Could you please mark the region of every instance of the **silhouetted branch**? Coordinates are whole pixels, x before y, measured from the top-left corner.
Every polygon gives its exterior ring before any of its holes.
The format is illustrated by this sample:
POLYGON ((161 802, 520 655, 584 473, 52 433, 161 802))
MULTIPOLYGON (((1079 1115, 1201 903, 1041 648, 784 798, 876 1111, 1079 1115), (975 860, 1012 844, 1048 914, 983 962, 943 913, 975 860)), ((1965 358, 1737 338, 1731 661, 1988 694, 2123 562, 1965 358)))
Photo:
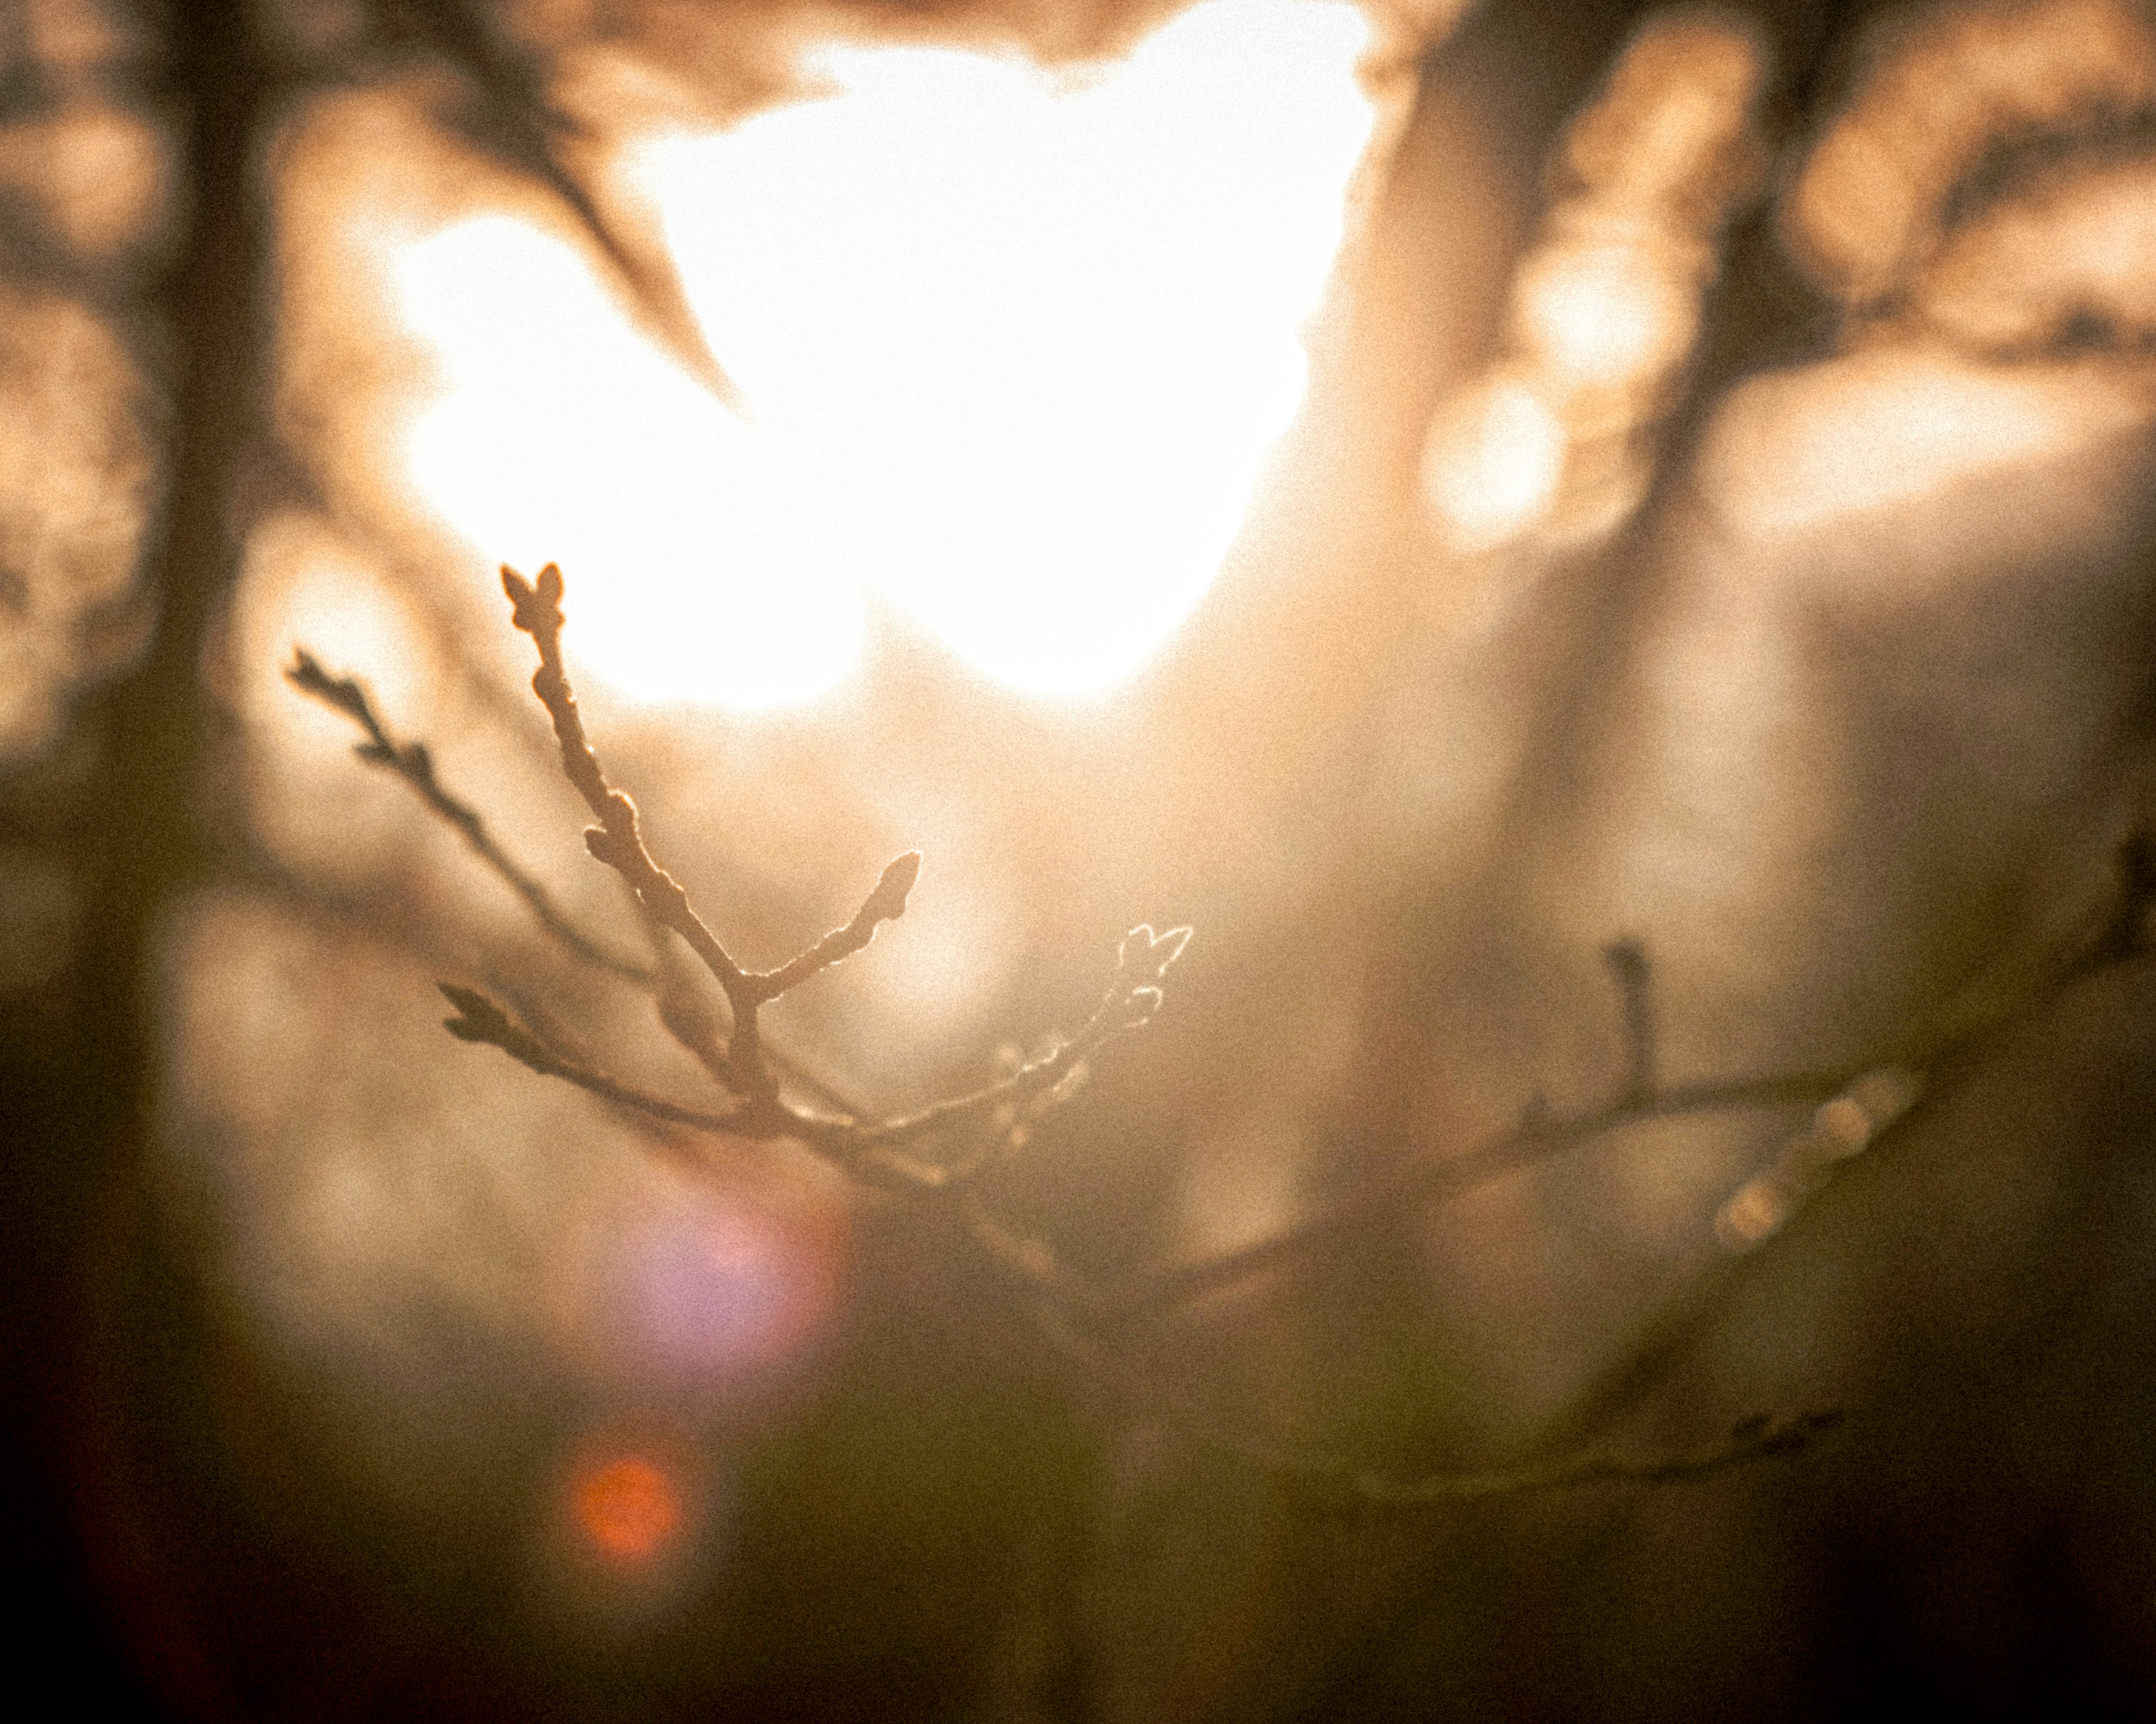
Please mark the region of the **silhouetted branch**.
MULTIPOLYGON (((1603 1483, 1671 1484, 1692 1481, 1763 1460, 1798 1455, 1842 1420, 1839 1409, 1753 1414, 1738 1421, 1723 1441, 1677 1454, 1626 1457, 1597 1450, 1533 1467, 1399 1475, 1363 1467, 1342 1455, 1270 1442, 1245 1421, 1224 1421, 1156 1376, 1133 1371, 1066 1321, 1060 1310, 1045 1305, 1038 1311, 1043 1332, 1060 1352, 1143 1412, 1168 1423, 1184 1435, 1259 1466, 1291 1488, 1306 1505, 1348 1510, 1457 1502, 1603 1483)), ((1036 1265, 1018 1265, 1038 1283, 1057 1270, 1051 1260, 1036 1265)))
MULTIPOLYGON (((1627 1054, 1625 1080, 1613 1101, 1568 1117, 1532 1106, 1513 1128, 1470 1153, 1442 1160, 1411 1160, 1347 1203, 1244 1249, 1105 1292, 1070 1270, 1047 1244, 999 1222, 971 1193, 972 1177, 998 1152, 1019 1142, 1024 1115, 1055 1105, 1081 1080, 1092 1053, 1151 1021, 1191 930, 1132 929, 1099 1004, 1077 1033, 978 1089, 891 1119, 811 1113, 782 1097, 757 1028, 760 1007, 868 946, 878 926, 902 914, 921 866, 917 851, 894 859, 850 920, 771 972, 743 969, 644 844, 634 802, 609 782, 587 736, 561 657, 562 578, 550 563, 533 582, 503 568, 515 627, 532 637, 541 661, 531 684, 552 725, 565 775, 600 824, 585 833, 587 849, 628 882, 653 927, 680 938, 717 984, 731 1010, 731 1026, 721 1026, 689 974, 673 972, 662 942, 655 970, 615 960, 608 969, 652 991, 661 1023, 737 1101, 718 1111, 645 1093, 566 1054, 480 993, 445 982, 451 1032, 652 1121, 754 1140, 796 1137, 869 1186, 951 1202, 973 1249, 1032 1294, 1043 1331, 1066 1356, 1195 1436, 1230 1449, 1273 1470, 1345 1488, 1357 1501, 1408 1506, 1603 1482, 1676 1482, 1802 1449, 1835 1420, 1832 1413, 1753 1415, 1722 1443, 1683 1455, 1628 1459, 1596 1452, 1530 1469, 1402 1477, 1370 1471, 1337 1456, 1274 1449, 1245 1429, 1227 1428, 1101 1349, 1118 1325, 1156 1316, 1311 1255, 1414 1203, 1429 1204, 1638 1121, 1745 1107, 1817 1102, 1810 1120, 1724 1207, 1716 1234, 1731 1249, 1748 1249, 1777 1230, 1807 1192, 1902 1118, 1922 1091, 1924 1068, 1998 1024, 2079 968, 2132 951, 2156 875, 2145 843, 2122 850, 2117 901, 2087 916, 2059 947, 1966 988, 1892 1061, 1833 1072, 1789 1073, 1665 1089, 1657 1083, 1649 959, 1636 940, 1614 942, 1604 953, 1620 991, 1627 1054), (972 1157, 932 1163, 906 1153, 906 1142, 987 1121, 995 1137, 972 1157)), ((424 745, 396 743, 356 682, 331 675, 303 651, 288 674, 297 686, 349 716, 367 734, 361 757, 398 774, 525 897, 552 934, 574 952, 589 945, 492 842, 478 815, 440 785, 424 745)))
POLYGON ((496 1047, 534 1072, 564 1080, 600 1098, 669 1123, 745 1136, 756 1136, 760 1122, 753 1109, 740 1107, 721 1113, 687 1107, 624 1085, 606 1074, 572 1061, 510 1018, 501 1007, 476 991, 444 982, 436 985, 455 1009, 455 1015, 444 1020, 444 1027, 460 1040, 496 1047))
POLYGON ((1101 1300, 1102 1315, 1121 1320, 1154 1317, 1245 1282, 1390 1220, 1404 1204, 1442 1203, 1497 1178, 1638 1122, 1692 1114, 1810 1101, 1822 1104, 1803 1128, 1724 1205, 1716 1230, 1726 1249, 1748 1250, 1772 1235, 1836 1164, 1867 1147, 1916 1104, 1930 1067, 1960 1053, 2092 967, 2120 961, 2139 951, 2143 923, 2156 891, 2156 845, 2138 830, 2121 843, 2112 893, 2080 917, 2053 945, 1979 977, 1908 1037, 1891 1059, 1829 1072, 1787 1073, 1656 1090, 1640 1053, 1653 1047, 1645 955, 1627 941, 1609 949, 1623 990, 1633 1055, 1630 1078, 1618 1100, 1573 1116, 1554 1116, 1538 1095, 1517 1126, 1474 1150, 1444 1159, 1410 1157, 1359 1194, 1326 1212, 1222 1256, 1158 1272, 1101 1300))
MULTIPOLYGON (((413 792, 431 812, 456 830, 478 855, 526 904, 543 931, 572 957, 652 993, 660 1021, 674 1039, 727 1089, 734 1088, 733 1070, 723 1050, 727 1030, 688 983, 672 969, 662 945, 654 967, 622 957, 575 925, 528 870, 503 849, 475 809, 444 782, 425 743, 399 743, 387 729, 363 685, 351 677, 331 675, 305 649, 298 649, 286 675, 294 685, 351 719, 369 739, 354 748, 358 757, 391 773, 413 792)), ((781 1077, 840 1114, 859 1117, 863 1110, 824 1077, 767 1038, 762 1051, 781 1077)))
POLYGON ((574 168, 563 146, 582 136, 582 130, 548 99, 545 79, 529 57, 500 39, 485 10, 464 0, 375 0, 386 33, 424 44, 463 74, 473 100, 458 103, 450 118, 465 140, 552 195, 614 273, 639 321, 668 352, 718 399, 738 412, 744 406, 738 390, 709 346, 670 254, 662 244, 641 242, 610 213, 574 168))
POLYGON ((1625 1099, 1570 1118, 1531 1112, 1518 1126, 1475 1150, 1448 1158, 1409 1160, 1353 1198, 1317 1216, 1222 1256, 1157 1273, 1106 1301, 1106 1311, 1120 1317, 1154 1316, 1245 1281, 1397 1216, 1404 1204, 1445 1202, 1494 1178, 1543 1160, 1630 1124, 1654 1118, 1830 1099, 1848 1081, 1843 1074, 1789 1074, 1674 1089, 1639 1100, 1625 1099))
POLYGON ((560 606, 564 585, 557 567, 549 563, 533 584, 505 566, 501 582, 512 603, 513 626, 532 637, 542 660, 531 684, 553 726, 565 775, 602 824, 585 833, 586 847, 595 858, 623 875, 649 913, 685 940, 734 1001, 737 993, 746 999, 745 974, 690 906, 685 890, 652 859, 641 841, 634 803, 608 783, 585 734, 575 699, 563 668, 558 642, 564 619, 560 606))
POLYGON ((902 916, 909 893, 918 877, 921 859, 920 852, 906 852, 887 865, 876 886, 847 925, 826 935, 814 946, 776 970, 749 976, 758 1003, 775 999, 801 983, 865 947, 871 941, 878 924, 902 916))
POLYGON ((1638 941, 1628 937, 1609 944, 1603 955, 1620 991, 1627 1052, 1627 1071, 1622 1095, 1628 1101, 1642 1101, 1652 1095, 1656 1087, 1655 1036, 1649 987, 1650 969, 1644 951, 1638 941))
POLYGON ((761 1049, 757 1009, 789 986, 867 944, 879 922, 902 914, 906 894, 918 872, 919 855, 911 853, 891 865, 852 922, 778 971, 761 974, 743 970, 693 908, 683 887, 654 861, 642 840, 635 805, 627 794, 610 786, 588 741, 561 655, 562 580, 557 566, 548 564, 533 583, 505 565, 501 575, 511 603, 514 627, 532 637, 541 660, 531 685, 553 724, 565 774, 601 824, 585 832, 586 846, 595 859, 620 872, 652 917, 681 937, 717 981, 733 1013, 726 1059, 736 1088, 753 1102, 777 1109, 778 1090, 761 1049))
POLYGON ((1376 1473, 1358 1474, 1349 1482, 1357 1498, 1367 1502, 1399 1506, 1458 1501, 1602 1483, 1662 1484, 1695 1481, 1756 1461, 1802 1454, 1843 1420, 1840 1409, 1820 1409, 1794 1414, 1756 1413, 1738 1422, 1726 1439, 1702 1449, 1675 1455, 1636 1457, 1594 1453, 1537 1468, 1399 1478, 1376 1473))
POLYGON ((648 985, 655 979, 652 970, 611 951, 577 927, 556 904, 546 889, 502 849, 476 810, 451 793, 439 779, 429 747, 423 742, 399 743, 385 727, 364 687, 349 676, 332 676, 306 651, 300 649, 285 674, 293 685, 350 718, 369 738, 353 749, 357 757, 398 777, 422 798, 430 810, 455 830, 477 856, 524 901, 542 928, 574 957, 628 980, 648 985))
POLYGON ((441 784, 424 745, 397 743, 356 680, 331 675, 303 649, 287 674, 295 686, 347 716, 367 733, 360 757, 396 773, 522 895, 548 931, 574 953, 651 991, 661 1024, 742 1105, 722 1113, 694 1107, 634 1089, 562 1053, 483 995, 449 983, 440 985, 459 1013, 446 1024, 460 1039, 495 1046, 528 1067, 655 1120, 755 1139, 794 1136, 872 1183, 927 1191, 954 1188, 986 1160, 985 1153, 947 1167, 919 1161, 898 1149, 899 1142, 1025 1103, 1049 1106, 1082 1078, 1085 1058, 1108 1041, 1144 1025, 1158 1008, 1164 975, 1187 944, 1190 930, 1134 929, 1122 943, 1116 977, 1078 1035, 991 1085, 895 1120, 866 1121, 832 1090, 762 1044, 757 1018, 762 1005, 868 946, 880 924, 901 915, 921 866, 919 852, 907 852, 890 864, 852 919, 772 972, 746 971, 731 956, 644 844, 634 802, 609 783, 587 736, 561 657, 562 577, 552 564, 532 582, 502 570, 515 626, 534 639, 541 661, 531 683, 555 731, 565 775, 602 824, 586 832, 587 849, 624 877, 653 926, 680 936, 720 986, 733 1019, 722 1050, 722 1028, 687 977, 670 972, 663 948, 655 970, 613 957, 563 918, 542 889, 494 843, 478 813, 441 784), (810 1113, 782 1099, 771 1064, 844 1111, 839 1117, 810 1113))

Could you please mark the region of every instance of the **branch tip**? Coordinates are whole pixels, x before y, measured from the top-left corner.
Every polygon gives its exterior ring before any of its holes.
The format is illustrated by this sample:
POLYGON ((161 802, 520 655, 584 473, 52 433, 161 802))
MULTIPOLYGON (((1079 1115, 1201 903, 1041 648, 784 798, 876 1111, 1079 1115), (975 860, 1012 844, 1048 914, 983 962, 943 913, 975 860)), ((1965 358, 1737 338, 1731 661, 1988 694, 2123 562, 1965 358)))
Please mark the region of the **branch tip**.
POLYGON ((503 590, 512 603, 512 626, 537 639, 559 634, 564 620, 560 607, 564 583, 557 565, 550 562, 540 571, 536 583, 527 581, 513 567, 505 563, 501 569, 503 590))
POLYGON ((768 1002, 870 945, 880 922, 896 919, 904 913, 910 892, 918 877, 922 859, 920 852, 909 850, 886 865, 875 885, 846 925, 830 932, 782 966, 772 971, 752 973, 744 977, 750 1008, 768 1002))
POLYGON ((1163 977, 1168 967, 1178 958, 1189 941, 1193 930, 1188 926, 1178 926, 1157 935, 1150 925, 1141 924, 1127 933, 1119 949, 1119 971, 1135 976, 1141 974, 1156 980, 1163 977))
POLYGON ((862 914, 873 914, 876 920, 896 920, 904 913, 910 893, 918 880, 923 858, 920 851, 907 851, 887 865, 877 885, 862 907, 862 914))
POLYGON ((444 1027, 460 1040, 501 1045, 505 1038, 512 1034, 514 1028, 505 1012, 491 1000, 474 990, 446 982, 437 982, 438 988, 458 1014, 444 1020, 444 1027))

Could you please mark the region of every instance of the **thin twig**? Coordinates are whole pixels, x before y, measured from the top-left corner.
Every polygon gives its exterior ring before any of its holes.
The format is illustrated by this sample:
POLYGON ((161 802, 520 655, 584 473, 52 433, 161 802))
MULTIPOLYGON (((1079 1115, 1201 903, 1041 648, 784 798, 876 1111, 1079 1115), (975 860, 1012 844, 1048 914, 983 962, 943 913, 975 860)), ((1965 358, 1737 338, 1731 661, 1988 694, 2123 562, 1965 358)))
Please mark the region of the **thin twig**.
POLYGON ((1675 1455, 1631 1458, 1598 1452, 1535 1468, 1401 1477, 1372 1472, 1358 1473, 1348 1481, 1357 1498, 1368 1503, 1399 1506, 1451 1502, 1603 1483, 1667 1483, 1692 1481, 1769 1458, 1790 1456, 1803 1452, 1843 1421, 1840 1409, 1818 1409, 1793 1414, 1758 1413, 1739 1422, 1727 1439, 1698 1449, 1675 1455))
POLYGON ((1755 1413, 1738 1422, 1727 1439, 1677 1455, 1628 1457, 1599 1451, 1578 1455, 1537 1467, 1400 1475, 1365 1468, 1336 1453, 1270 1442, 1242 1421, 1224 1421, 1163 1380, 1102 1351, 1096 1340, 1071 1326, 1056 1306, 1043 1303, 1035 1308, 1043 1336, 1062 1354, 1138 1410, 1168 1422, 1186 1436, 1252 1463, 1320 1503, 1330 1500, 1342 1507, 1434 1505, 1606 1483, 1662 1484, 1696 1480, 1759 1460, 1799 1454, 1842 1421, 1839 1409, 1819 1409, 1797 1414, 1755 1413))
POLYGON ((1092 1054, 1111 1040, 1146 1026, 1163 1000, 1159 983, 1187 945, 1192 931, 1185 926, 1158 934, 1142 924, 1126 935, 1119 952, 1118 968, 1101 1003, 1075 1036, 991 1085, 931 1106, 915 1113, 864 1127, 865 1140, 884 1143, 898 1142, 975 1119, 1005 1103, 1052 1090, 1092 1054))
POLYGON ((910 891, 917 880, 922 858, 918 851, 902 854, 886 866, 877 884, 850 921, 782 966, 770 972, 752 973, 748 978, 758 1003, 774 1000, 805 980, 865 948, 873 938, 878 924, 902 916, 910 891))
MULTIPOLYGON (((352 677, 332 675, 302 647, 285 674, 295 686, 352 720, 368 738, 354 750, 362 760, 389 772, 408 788, 430 812, 449 825, 526 906, 542 930, 571 957, 652 993, 662 1027, 721 1084, 733 1089, 732 1070, 723 1052, 724 1029, 670 966, 665 927, 646 915, 654 936, 655 967, 618 955, 572 921, 535 877, 502 848, 476 809, 444 782, 426 743, 399 743, 388 730, 364 685, 352 677)), ((794 1055, 766 1038, 762 1050, 780 1077, 839 1114, 858 1118, 864 1111, 858 1103, 794 1055)))
MULTIPOLYGON (((1552 1116, 1544 1105, 1533 1106, 1518 1125, 1468 1153, 1439 1160, 1412 1159, 1340 1206, 1219 1257, 1156 1273, 1102 1300, 1102 1315, 1118 1319, 1153 1317, 1247 1280, 1396 1214, 1402 1204, 1443 1203, 1488 1181, 1623 1127, 1655 1119, 1756 1106, 1830 1101, 1883 1065, 1875 1058, 1831 1072, 1792 1073, 1660 1090, 1651 1085, 1652 1018, 1645 1016, 1645 957, 1634 949, 1636 965, 1616 955, 1631 942, 1620 942, 1607 954, 1622 986, 1633 1058, 1624 1091, 1610 1103, 1571 1117, 1552 1116)), ((2077 920, 2067 935, 2034 958, 1976 979, 1882 1062, 1917 1075, 1993 1033, 2075 976, 2138 952, 2142 925, 2156 895, 2156 844, 2137 829, 2119 846, 2112 892, 2077 920)))
POLYGON ((365 732, 368 740, 354 747, 358 758, 403 780, 433 813, 457 832, 473 852, 521 899, 545 932, 576 958, 624 979, 648 986, 656 979, 651 969, 612 951, 584 933, 559 908, 545 888, 504 851, 477 810, 449 791, 439 780, 429 748, 423 742, 399 743, 386 727, 364 686, 351 677, 331 675, 305 649, 298 649, 285 675, 295 687, 348 717, 365 732))
POLYGON ((685 890, 649 856, 641 840, 634 803, 608 783, 583 730, 575 697, 563 669, 558 641, 564 620, 560 607, 563 583, 557 566, 548 564, 533 584, 505 565, 501 582, 512 603, 514 627, 532 637, 542 660, 531 684, 553 726, 565 775, 602 825, 585 832, 586 847, 596 859, 620 872, 649 912, 685 941, 726 992, 731 1003, 742 991, 746 974, 689 905, 685 890))
POLYGON ((866 944, 878 922, 900 916, 920 863, 916 854, 890 865, 855 921, 795 962, 767 975, 747 972, 737 963, 692 907, 685 889, 653 859, 641 839, 634 803, 609 783, 588 739, 561 655, 562 577, 557 565, 548 564, 531 583, 506 565, 501 569, 502 587, 511 602, 513 625, 533 639, 541 662, 531 685, 552 721, 565 774, 601 824, 584 834, 592 855, 624 875, 649 912, 683 939, 719 983, 734 1016, 727 1056, 737 1089, 753 1103, 777 1108, 778 1089, 762 1054, 757 1011, 807 960, 803 977, 866 944))
POLYGON ((1691 1086, 1638 1099, 1624 1098, 1568 1119, 1533 1116, 1474 1151, 1447 1159, 1408 1161, 1356 1197, 1330 1210, 1222 1256, 1157 1273, 1106 1301, 1105 1311, 1116 1317, 1155 1316, 1238 1284, 1398 1213, 1404 1204, 1445 1202, 1481 1184, 1625 1126, 1652 1119, 1760 1106, 1825 1101, 1839 1093, 1852 1073, 1804 1073, 1691 1086))
POLYGON ((478 991, 443 982, 437 986, 455 1010, 455 1015, 444 1020, 444 1027, 459 1040, 496 1047, 534 1072, 565 1080, 602 1099, 670 1123, 749 1137, 773 1135, 759 1110, 745 1106, 721 1114, 686 1106, 624 1085, 604 1073, 572 1061, 508 1016, 504 1009, 478 991))

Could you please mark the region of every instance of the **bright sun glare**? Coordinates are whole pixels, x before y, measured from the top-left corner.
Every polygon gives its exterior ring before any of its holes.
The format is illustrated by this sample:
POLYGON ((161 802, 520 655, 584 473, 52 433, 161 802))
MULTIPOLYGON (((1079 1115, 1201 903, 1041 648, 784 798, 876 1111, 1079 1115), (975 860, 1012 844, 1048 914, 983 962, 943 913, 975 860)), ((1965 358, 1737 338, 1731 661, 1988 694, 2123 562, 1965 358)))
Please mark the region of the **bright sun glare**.
POLYGON ((579 654, 605 680, 635 698, 762 706, 808 699, 842 676, 859 650, 866 589, 906 610, 982 672, 1035 694, 1081 694, 1135 670, 1204 594, 1239 527, 1268 453, 1298 408, 1307 372, 1300 329, 1317 305, 1342 238, 1346 192, 1374 121, 1353 71, 1368 30, 1360 10, 1338 0, 1207 0, 1082 79, 1010 55, 908 46, 827 46, 808 62, 812 95, 712 136, 649 141, 637 160, 710 342, 747 404, 737 418, 634 331, 570 249, 506 216, 472 218, 404 246, 394 265, 403 318, 436 354, 444 386, 410 428, 409 470, 431 506, 490 557, 527 567, 558 560, 574 582, 579 654))

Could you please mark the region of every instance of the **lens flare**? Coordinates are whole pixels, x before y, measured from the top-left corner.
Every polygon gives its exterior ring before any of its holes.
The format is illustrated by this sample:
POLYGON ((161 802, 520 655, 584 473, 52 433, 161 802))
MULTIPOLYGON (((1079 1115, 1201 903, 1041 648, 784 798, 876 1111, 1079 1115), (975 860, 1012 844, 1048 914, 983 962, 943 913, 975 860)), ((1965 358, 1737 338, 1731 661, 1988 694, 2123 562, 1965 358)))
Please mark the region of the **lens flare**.
POLYGON ((589 1463, 572 1476, 569 1487, 572 1516, 578 1529, 594 1552, 610 1563, 626 1568, 644 1566, 667 1551, 679 1535, 685 1520, 684 1496, 669 1470, 656 1461, 639 1455, 627 1455, 589 1463))
POLYGON ((1360 8, 1331 0, 1208 0, 1165 24, 1119 62, 1050 71, 1022 57, 910 45, 828 45, 806 64, 813 93, 712 136, 648 140, 631 167, 662 216, 690 300, 748 409, 737 418, 640 340, 567 249, 508 218, 475 218, 404 246, 394 267, 403 316, 436 354, 444 390, 409 430, 408 469, 433 508, 490 555, 526 567, 559 560, 578 583, 578 647, 595 672, 629 697, 762 706, 807 699, 842 675, 859 649, 865 588, 908 610, 978 670, 1026 691, 1070 695, 1107 686, 1139 666, 1204 593, 1245 516, 1269 453, 1297 410, 1307 372, 1300 328, 1318 305, 1342 238, 1349 187, 1375 122, 1354 70, 1369 31, 1360 8))
POLYGON ((733 1396, 767 1386, 812 1352, 826 1338, 842 1305, 847 1247, 840 1214, 798 1198, 791 1203, 743 1193, 701 1193, 632 1213, 603 1249, 595 1311, 603 1343, 614 1367, 644 1385, 666 1384, 733 1396))

